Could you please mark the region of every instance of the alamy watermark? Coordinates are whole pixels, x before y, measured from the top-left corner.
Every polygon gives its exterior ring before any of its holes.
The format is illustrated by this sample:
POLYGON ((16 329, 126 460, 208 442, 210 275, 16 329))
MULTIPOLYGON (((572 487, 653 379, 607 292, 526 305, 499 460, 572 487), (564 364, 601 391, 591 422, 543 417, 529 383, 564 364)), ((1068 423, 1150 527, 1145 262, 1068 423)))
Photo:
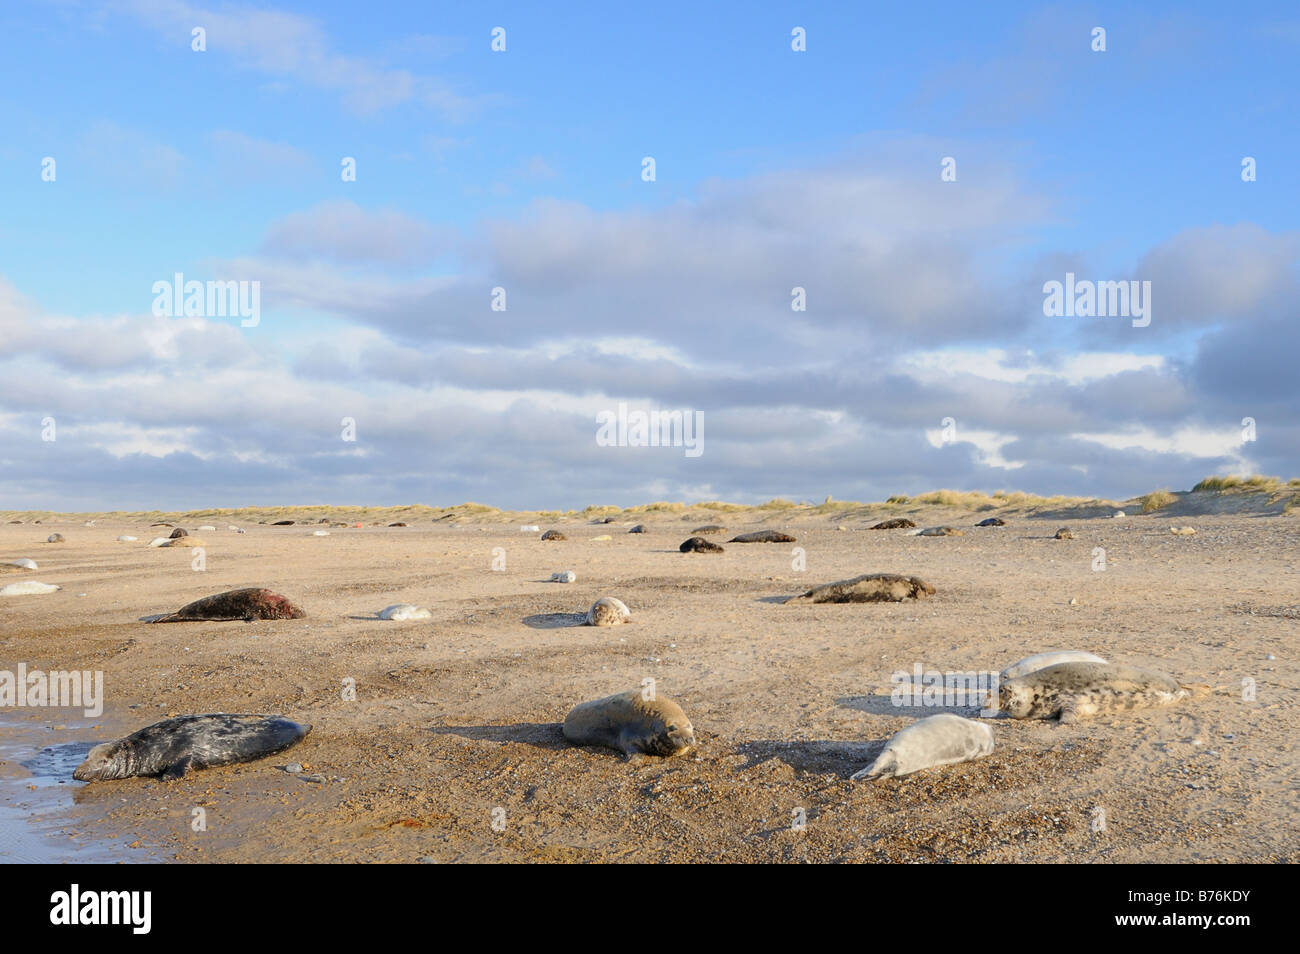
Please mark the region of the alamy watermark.
POLYGON ((175 273, 173 281, 160 280, 152 284, 152 292, 155 296, 152 307, 153 314, 158 317, 189 317, 210 318, 241 317, 241 327, 256 327, 260 322, 260 281, 236 280, 202 282, 195 280, 185 281, 182 273, 175 273))
POLYGON ((596 440, 598 447, 684 447, 686 458, 700 457, 703 452, 703 416, 700 410, 629 410, 626 402, 620 402, 616 410, 602 410, 596 414, 597 431, 596 440))
POLYGON ((896 707, 952 708, 980 705, 980 717, 990 717, 998 711, 997 705, 1000 674, 995 671, 952 671, 944 672, 925 668, 922 663, 916 661, 911 672, 900 670, 891 674, 891 702, 896 707))
POLYGON ((1151 281, 1104 281, 1076 280, 1074 272, 1067 272, 1064 283, 1050 279, 1041 287, 1044 294, 1043 312, 1046 317, 1131 317, 1133 327, 1147 327, 1151 320, 1151 281))
POLYGON ((82 708, 86 718, 99 717, 103 712, 103 671, 70 671, 54 670, 47 672, 37 669, 29 671, 25 663, 19 663, 16 671, 0 670, 0 708, 50 707, 55 708, 82 708))

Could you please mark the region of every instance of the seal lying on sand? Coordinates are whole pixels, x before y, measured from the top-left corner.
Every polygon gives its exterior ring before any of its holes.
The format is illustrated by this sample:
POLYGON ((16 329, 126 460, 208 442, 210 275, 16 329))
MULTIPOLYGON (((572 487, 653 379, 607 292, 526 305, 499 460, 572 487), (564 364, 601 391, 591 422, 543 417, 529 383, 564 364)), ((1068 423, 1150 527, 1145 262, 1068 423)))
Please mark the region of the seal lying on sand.
POLYGON ((906 518, 896 518, 883 521, 869 528, 873 530, 905 529, 911 529, 917 526, 915 522, 906 518))
POLYGON ((903 776, 922 769, 974 760, 991 754, 995 746, 991 729, 985 724, 945 713, 919 720, 895 734, 872 764, 851 776, 852 780, 874 779, 903 776))
POLYGON ((173 548, 181 547, 186 548, 204 547, 206 544, 204 540, 187 534, 185 536, 169 538, 165 543, 161 544, 162 547, 173 548))
POLYGON ((602 597, 596 601, 588 611, 586 621, 588 625, 601 627, 621 624, 630 620, 630 612, 626 605, 616 598, 610 597, 602 597))
POLYGON ((946 526, 940 526, 923 529, 917 532, 916 536, 959 536, 964 535, 964 531, 946 526))
POLYGON ((189 533, 185 529, 181 528, 175 528, 169 536, 169 537, 173 539, 183 537, 189 533))
POLYGON ((95 746, 72 775, 74 779, 86 782, 159 775, 179 779, 191 770, 255 760, 285 750, 299 742, 310 732, 312 726, 298 724, 279 716, 214 714, 184 716, 159 722, 116 741, 95 746))
POLYGON ((1001 671, 999 679, 1004 681, 1020 677, 1057 664, 1069 662, 1092 662, 1105 663, 1106 660, 1091 653, 1080 651, 1049 651, 1029 656, 1012 664, 1001 671))
POLYGON ((65 542, 65 539, 62 534, 56 532, 50 535, 47 539, 47 543, 56 543, 65 542))
POLYGON ((1006 525, 1004 520, 994 517, 990 517, 976 524, 977 527, 998 527, 1006 525))
POLYGON ((694 536, 683 542, 679 547, 680 552, 691 552, 720 553, 725 552, 722 546, 707 540, 699 536, 694 536))
POLYGON ((24 581, 6 585, 0 588, 0 597, 7 596, 36 595, 51 593, 59 590, 61 586, 34 581, 24 581))
POLYGON ((553 573, 548 582, 572 583, 577 581, 576 573, 572 571, 561 571, 553 573))
POLYGON ((299 619, 307 614, 285 597, 263 588, 244 588, 224 592, 189 603, 176 612, 150 621, 153 622, 251 620, 299 619))
POLYGON ((646 526, 642 524, 638 524, 629 529, 627 533, 635 533, 640 534, 648 532, 646 526))
POLYGON ((1066 724, 1101 713, 1110 713, 1142 708, 1168 705, 1188 696, 1189 692, 1168 674, 1118 664, 1087 662, 1070 662, 1058 664, 1000 683, 998 693, 999 708, 1015 719, 1047 719, 1059 716, 1060 722, 1066 724))
POLYGON ((39 568, 35 561, 28 558, 21 558, 3 565, 0 569, 15 570, 35 570, 39 568))
POLYGON ((689 750, 695 743, 692 725, 681 708, 671 700, 661 697, 646 701, 639 689, 579 704, 568 713, 563 725, 563 734, 572 744, 603 746, 618 750, 628 758, 638 754, 673 756, 689 750))
POLYGON ((784 603, 853 603, 887 601, 900 602, 907 599, 920 599, 929 597, 936 592, 933 586, 915 577, 883 573, 874 573, 814 587, 801 595, 789 598, 784 603))
POLYGON ((727 528, 720 525, 711 524, 695 528, 691 533, 700 535, 726 532, 727 528))
POLYGON ((405 621, 410 620, 431 619, 431 613, 428 609, 409 604, 402 603, 388 606, 379 613, 379 618, 385 620, 405 621))
POLYGON ((1054 539, 1063 540, 1073 539, 1074 537, 1072 531, 1065 527, 1063 527, 1058 529, 1054 535, 1054 539))
POLYGON ((752 542, 771 543, 789 543, 796 542, 796 538, 791 535, 771 530, 762 530, 739 535, 726 542, 737 543, 748 543, 752 542))

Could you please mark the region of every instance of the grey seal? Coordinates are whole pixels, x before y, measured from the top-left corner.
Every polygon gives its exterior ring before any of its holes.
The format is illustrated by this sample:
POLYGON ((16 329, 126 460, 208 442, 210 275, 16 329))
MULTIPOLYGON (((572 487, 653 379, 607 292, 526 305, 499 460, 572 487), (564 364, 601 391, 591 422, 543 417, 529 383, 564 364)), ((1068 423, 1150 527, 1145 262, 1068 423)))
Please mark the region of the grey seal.
POLYGON ((1061 723, 1067 724, 1098 714, 1169 705, 1191 694, 1172 677, 1164 673, 1119 664, 1088 662, 1068 662, 1054 665, 999 683, 998 707, 1014 719, 1049 719, 1058 716, 1061 723))
POLYGON ((638 689, 579 704, 568 713, 563 724, 563 734, 572 744, 602 746, 621 751, 627 759, 639 754, 662 756, 675 756, 688 750, 695 745, 693 727, 681 708, 672 700, 662 697, 646 699, 643 691, 638 689))
POLYGON ((915 600, 929 597, 936 592, 934 587, 916 577, 884 573, 875 573, 813 587, 802 595, 787 599, 785 604, 796 603, 847 603, 915 600))
POLYGON ((904 776, 923 769, 974 760, 991 754, 994 748, 992 732, 987 725, 945 712, 920 720, 895 734, 872 764, 851 776, 852 780, 868 780, 904 776))
POLYGON ((302 740, 311 731, 311 726, 298 724, 280 716, 263 715, 211 714, 176 717, 151 725, 117 741, 100 744, 91 749, 86 759, 73 773, 73 779, 87 782, 160 775, 179 779, 191 770, 255 760, 287 749, 302 740))

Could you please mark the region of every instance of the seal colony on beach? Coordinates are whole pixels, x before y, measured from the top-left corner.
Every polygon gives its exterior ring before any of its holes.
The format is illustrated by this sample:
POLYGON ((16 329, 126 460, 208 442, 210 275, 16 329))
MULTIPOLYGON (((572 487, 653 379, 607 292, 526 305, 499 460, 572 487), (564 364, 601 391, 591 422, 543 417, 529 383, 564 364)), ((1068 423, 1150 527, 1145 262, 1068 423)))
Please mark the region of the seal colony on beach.
POLYGON ((150 620, 157 623, 192 621, 268 620, 304 618, 306 614, 288 599, 267 589, 259 588, 242 588, 221 593, 191 602, 174 613, 150 620))
POLYGON ((893 736, 879 755, 870 765, 851 776, 854 781, 904 776, 923 769, 960 763, 984 757, 994 752, 994 742, 991 729, 985 724, 944 712, 919 720, 893 736))
POLYGON ((1013 719, 1058 719, 1064 725, 1102 713, 1111 713, 1172 704, 1189 695, 1187 690, 1165 673, 1117 664, 1092 662, 1068 662, 1054 665, 1000 683, 998 689, 998 707, 1013 719))
POLYGON ((916 577, 885 573, 875 573, 813 587, 801 595, 788 598, 784 604, 801 603, 836 603, 897 602, 927 598, 936 592, 934 587, 916 577))
POLYGON ((574 745, 607 747, 622 752, 627 759, 640 754, 666 757, 680 755, 695 745, 693 727, 680 706, 665 697, 645 698, 644 691, 638 689, 579 704, 568 713, 563 724, 563 736, 574 745))
POLYGON ((214 714, 181 716, 156 723, 119 740, 94 746, 73 774, 74 779, 86 782, 162 775, 168 778, 180 778, 192 770, 256 760, 292 747, 311 731, 311 725, 301 725, 279 716, 259 715, 214 714))

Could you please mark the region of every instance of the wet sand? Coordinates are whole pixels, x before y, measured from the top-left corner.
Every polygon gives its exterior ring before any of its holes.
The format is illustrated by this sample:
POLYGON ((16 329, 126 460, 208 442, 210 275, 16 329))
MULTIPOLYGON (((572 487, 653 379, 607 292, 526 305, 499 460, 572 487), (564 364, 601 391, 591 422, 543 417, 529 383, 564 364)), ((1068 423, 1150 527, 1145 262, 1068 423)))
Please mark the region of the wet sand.
POLYGON ((315 523, 281 527, 208 518, 219 530, 204 531, 206 570, 194 571, 189 548, 148 549, 151 519, 121 515, 0 525, 0 562, 30 556, 41 569, 1 580, 36 579, 64 587, 56 594, 0 599, 0 668, 102 669, 108 686, 101 718, 66 710, 0 712, 23 725, 0 754, 0 853, 33 854, 14 818, 39 813, 47 835, 53 811, 62 839, 136 861, 1166 861, 1295 861, 1300 856, 1297 736, 1300 519, 1293 515, 1069 517, 1000 510, 1007 527, 974 528, 987 514, 931 507, 865 514, 641 512, 602 526, 586 519, 488 515, 311 534, 315 523), (997 670, 1025 655, 1059 647, 1087 650, 1218 689, 1173 706, 1068 725, 993 720, 996 751, 987 759, 872 784, 849 782, 894 732, 936 709, 892 705, 890 675, 897 670, 997 670), (22 799, 53 783, 37 759, 44 746, 88 747, 172 715, 211 711, 280 713, 315 727, 301 746, 264 761, 198 772, 176 783, 149 779, 58 786, 72 798, 22 799), (639 686, 646 677, 688 712, 700 741, 694 757, 626 762, 616 752, 567 746, 558 726, 573 703, 639 686), (147 625, 140 619, 242 585, 271 587, 305 608, 304 620, 147 625), (918 603, 782 606, 779 600, 818 584, 871 572, 916 574, 939 590, 918 603), (928 538, 863 528, 895 514, 965 528, 965 536, 928 538), (617 596, 631 607, 633 623, 606 629, 574 625, 599 595, 617 596), (701 523, 725 523, 724 554, 681 554, 676 547, 701 523), (795 534, 797 544, 725 544, 736 533, 768 527, 795 534), (399 601, 430 607, 432 620, 380 622, 377 611, 399 601), (561 529, 569 540, 544 543, 520 524, 561 529), (1172 536, 1170 524, 1196 526, 1196 536, 1172 536), (1074 529, 1074 540, 1050 539, 1062 523, 1074 529), (1242 700, 1244 678, 1256 683, 1256 701, 1242 700), (1096 547, 1106 549, 1106 570, 1093 571, 1096 547), (207 831, 193 830, 194 808, 203 808, 207 831), (570 568, 575 584, 543 582, 570 568), (291 760, 306 765, 301 778, 281 770, 291 760), (796 546, 806 553, 806 570, 793 569, 796 546), (345 679, 355 681, 356 701, 344 700, 345 679))

